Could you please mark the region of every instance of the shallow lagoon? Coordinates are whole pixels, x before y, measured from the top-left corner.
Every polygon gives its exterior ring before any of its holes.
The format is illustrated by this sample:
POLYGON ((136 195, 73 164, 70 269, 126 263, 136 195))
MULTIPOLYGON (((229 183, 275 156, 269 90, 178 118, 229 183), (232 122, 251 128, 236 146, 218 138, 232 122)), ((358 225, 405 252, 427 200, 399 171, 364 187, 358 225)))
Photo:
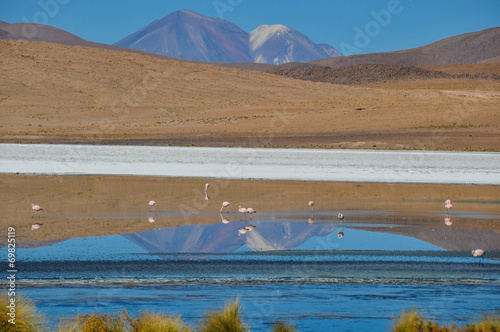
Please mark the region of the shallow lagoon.
MULTIPOLYGON (((109 312, 124 309, 135 314, 144 309, 180 314, 191 323, 196 323, 205 311, 239 296, 244 307, 244 317, 254 331, 267 331, 271 323, 279 319, 293 320, 302 331, 374 331, 387 329, 392 317, 411 307, 419 308, 427 317, 441 321, 465 322, 480 317, 483 312, 500 310, 500 232, 500 191, 496 185, 481 186, 442 184, 392 184, 284 181, 242 181, 214 178, 200 178, 85 176, 35 176, 2 174, 0 178, 2 201, 2 227, 15 226, 19 242, 17 253, 18 285, 22 292, 32 298, 54 325, 63 315, 96 311, 109 312), (256 208, 258 212, 250 218, 236 212, 239 204, 256 208), (488 251, 484 266, 469 251, 478 247, 488 251), (32 218, 30 203, 41 203, 47 211, 32 218), (451 198, 455 206, 448 215, 442 204, 445 198, 451 198), (232 202, 228 213, 220 214, 220 204, 224 199, 232 202), (257 227, 238 237, 238 230, 251 224, 257 227), (312 198, 316 203, 313 211, 309 211, 307 203, 312 198), (146 204, 151 199, 158 201, 154 210, 146 204), (208 193, 202 192, 206 181, 211 183, 208 193), (39 229, 31 230, 32 223, 43 224, 39 229), (346 216, 342 222, 336 217, 340 211, 346 216)), ((35 163, 42 169, 55 164, 45 155, 35 163)), ((416 177, 433 170, 421 165, 410 169, 416 177)), ((74 164, 55 163, 59 169, 73 169, 74 164)), ((478 175, 484 182, 496 178, 478 175)), ((491 167, 489 172, 498 173, 497 167, 491 167)))

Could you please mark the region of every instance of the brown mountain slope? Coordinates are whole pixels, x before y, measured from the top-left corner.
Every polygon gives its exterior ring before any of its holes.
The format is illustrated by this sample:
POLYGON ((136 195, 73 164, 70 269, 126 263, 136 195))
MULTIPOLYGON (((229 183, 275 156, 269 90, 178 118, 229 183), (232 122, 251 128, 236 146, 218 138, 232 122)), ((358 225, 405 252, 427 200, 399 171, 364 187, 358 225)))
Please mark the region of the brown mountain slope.
POLYGON ((412 148, 435 149, 500 149, 500 120, 497 115, 500 93, 500 83, 448 79, 398 83, 375 88, 350 87, 296 80, 267 73, 248 71, 168 60, 126 52, 38 42, 0 40, 0 140, 4 142, 81 142, 142 144, 272 146, 412 148))
POLYGON ((403 80, 429 79, 444 78, 461 78, 468 79, 472 78, 485 79, 500 79, 499 75, 482 73, 478 72, 473 75, 465 72, 458 74, 446 73, 441 71, 425 69, 419 67, 373 64, 367 64, 365 65, 354 65, 337 68, 319 66, 315 66, 275 71, 271 73, 279 75, 293 78, 318 82, 326 82, 335 84, 358 85, 381 83, 403 80))
POLYGON ((341 67, 358 64, 380 64, 393 65, 416 66, 426 66, 477 63, 500 55, 500 27, 450 37, 421 47, 405 50, 390 52, 352 55, 344 57, 336 57, 318 60, 310 63, 322 66, 335 67, 341 67))

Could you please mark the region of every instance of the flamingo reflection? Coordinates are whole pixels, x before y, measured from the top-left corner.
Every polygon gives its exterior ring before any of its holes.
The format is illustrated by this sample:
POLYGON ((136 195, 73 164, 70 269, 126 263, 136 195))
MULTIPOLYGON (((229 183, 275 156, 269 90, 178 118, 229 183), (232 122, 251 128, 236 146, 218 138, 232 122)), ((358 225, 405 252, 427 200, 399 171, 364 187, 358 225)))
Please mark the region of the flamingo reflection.
POLYGON ((221 221, 223 224, 228 224, 230 221, 221 214, 223 213, 220 213, 221 221))
POLYGON ((453 222, 450 217, 449 214, 448 216, 444 218, 444 221, 447 226, 451 226, 453 222))
POLYGON ((255 229, 256 227, 257 226, 253 225, 249 224, 251 225, 245 226, 245 228, 247 231, 251 231, 255 229))
POLYGON ((156 220, 155 216, 149 216, 148 219, 149 222, 152 223, 156 221, 156 220))
POLYGON ((35 223, 33 224, 32 225, 31 230, 35 230, 40 229, 43 224, 39 223, 35 223))

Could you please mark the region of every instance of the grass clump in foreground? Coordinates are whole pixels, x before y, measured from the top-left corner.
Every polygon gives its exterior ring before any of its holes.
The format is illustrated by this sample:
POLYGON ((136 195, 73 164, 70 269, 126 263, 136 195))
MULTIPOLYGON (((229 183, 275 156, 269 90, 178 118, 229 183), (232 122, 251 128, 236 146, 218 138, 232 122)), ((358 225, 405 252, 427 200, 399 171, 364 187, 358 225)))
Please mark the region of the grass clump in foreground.
POLYGON ((275 332, 296 332, 296 329, 294 324, 290 322, 290 323, 285 322, 281 320, 279 320, 273 324, 272 327, 272 331, 275 332))
POLYGON ((191 328, 182 320, 180 316, 175 317, 157 313, 143 312, 136 318, 131 318, 124 309, 121 313, 113 314, 103 314, 99 313, 85 314, 81 314, 71 318, 63 320, 59 326, 58 332, 192 332, 191 328))
POLYGON ((128 331, 128 315, 125 310, 120 313, 114 314, 91 313, 93 314, 80 314, 75 317, 71 317, 63 320, 59 325, 58 332, 121 332, 128 331))
POLYGON ((166 316, 158 313, 142 312, 139 317, 130 321, 131 331, 136 332, 190 332, 192 331, 191 327, 184 322, 180 316, 166 316))
POLYGON ((441 325, 437 322, 425 319, 418 310, 412 308, 411 310, 402 312, 400 318, 393 318, 393 325, 390 331, 397 332, 500 332, 500 317, 493 315, 484 315, 481 321, 472 323, 468 323, 464 326, 459 326, 455 323, 448 325, 441 325))
POLYGON ((33 302, 29 299, 22 295, 17 294, 15 297, 11 297, 16 300, 11 303, 11 298, 6 292, 0 292, 0 331, 5 332, 24 332, 45 331, 46 328, 44 315, 38 312, 33 302), (13 302, 15 305, 15 311, 11 310, 13 307, 13 302), (15 312, 15 316, 11 313, 15 312), (15 325, 11 323, 15 321, 15 325))
POLYGON ((242 332, 250 330, 245 326, 243 321, 242 314, 239 303, 239 298, 233 302, 229 302, 225 304, 224 308, 219 308, 219 310, 212 309, 206 313, 199 329, 202 332, 242 332))

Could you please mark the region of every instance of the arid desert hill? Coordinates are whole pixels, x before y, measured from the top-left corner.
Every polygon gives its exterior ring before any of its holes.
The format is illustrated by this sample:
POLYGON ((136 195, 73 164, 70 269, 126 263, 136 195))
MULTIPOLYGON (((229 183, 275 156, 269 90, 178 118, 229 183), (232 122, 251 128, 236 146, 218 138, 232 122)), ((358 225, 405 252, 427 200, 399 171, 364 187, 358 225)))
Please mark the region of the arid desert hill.
POLYGON ((341 57, 337 57, 322 59, 310 62, 310 64, 331 67, 342 67, 350 65, 363 64, 380 64, 393 65, 416 66, 427 66, 461 64, 471 64, 476 63, 489 62, 500 55, 500 27, 458 35, 443 39, 427 45, 416 48, 405 50, 389 52, 365 54, 358 54, 341 57))
POLYGON ((320 147, 333 148, 391 148, 500 150, 500 122, 497 112, 500 99, 500 83, 493 81, 446 79, 433 79, 392 82, 377 86, 343 86, 297 80, 262 72, 237 70, 214 65, 187 63, 127 52, 41 42, 0 40, 0 112, 2 119, 0 126, 0 142, 61 142, 225 146, 320 147))

